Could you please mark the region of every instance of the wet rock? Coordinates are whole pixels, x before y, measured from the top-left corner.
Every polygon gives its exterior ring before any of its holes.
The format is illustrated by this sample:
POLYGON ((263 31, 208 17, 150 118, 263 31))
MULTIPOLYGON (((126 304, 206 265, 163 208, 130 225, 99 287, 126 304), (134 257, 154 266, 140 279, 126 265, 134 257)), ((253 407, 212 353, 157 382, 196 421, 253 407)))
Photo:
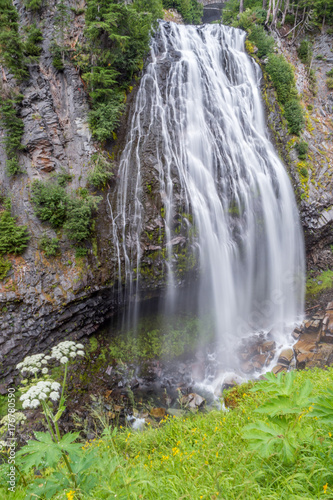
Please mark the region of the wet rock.
POLYGON ((294 353, 293 349, 289 348, 290 349, 285 349, 279 354, 278 363, 280 364, 289 366, 291 362, 294 357, 294 353))
POLYGON ((284 371, 287 371, 287 367, 283 365, 279 364, 275 366, 271 369, 272 373, 277 374, 284 371))
POLYGON ((150 414, 152 417, 160 419, 164 417, 166 413, 166 410, 164 408, 160 407, 161 408, 153 408, 150 410, 150 414))
POLYGON ((265 354, 258 354, 260 355, 255 355, 252 359, 252 361, 253 365, 256 370, 261 370, 265 365, 267 361, 267 355, 265 354))
POLYGON ((256 370, 251 362, 241 363, 241 370, 246 374, 250 374, 254 372, 256 370))
POLYGON ((239 376, 235 374, 233 375, 229 375, 224 378, 221 388, 221 396, 224 390, 227 390, 237 385, 240 385, 243 381, 243 379, 239 376))
POLYGON ((190 393, 190 394, 182 396, 180 400, 180 404, 183 406, 187 407, 190 409, 196 409, 202 407, 205 403, 205 399, 199 395, 195 393, 190 393))
POLYGON ((268 352, 274 350, 276 348, 276 344, 275 341, 267 341, 263 343, 262 343, 260 347, 260 349, 262 353, 268 352))
POLYGON ((302 334, 302 330, 299 328, 295 328, 293 332, 292 333, 292 337, 296 340, 298 340, 301 334, 302 334))
POLYGON ((304 323, 305 331, 310 333, 313 332, 318 332, 319 329, 321 325, 321 321, 319 319, 315 319, 315 320, 312 319, 304 323))

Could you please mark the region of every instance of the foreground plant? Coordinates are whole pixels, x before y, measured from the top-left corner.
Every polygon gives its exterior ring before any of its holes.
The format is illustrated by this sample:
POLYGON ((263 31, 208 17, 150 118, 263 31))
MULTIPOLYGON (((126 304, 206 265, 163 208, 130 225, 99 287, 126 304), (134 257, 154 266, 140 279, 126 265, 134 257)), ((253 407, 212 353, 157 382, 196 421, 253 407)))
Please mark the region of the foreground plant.
POLYGON ((22 470, 27 471, 33 467, 50 468, 54 469, 48 476, 35 480, 27 492, 31 494, 38 494, 39 498, 42 493, 45 498, 50 498, 58 492, 68 488, 86 491, 90 490, 95 484, 95 478, 86 476, 84 472, 90 467, 94 459, 94 452, 85 453, 80 443, 75 443, 79 436, 78 432, 61 435, 58 423, 66 408, 66 401, 65 390, 69 363, 77 357, 84 357, 84 346, 71 341, 65 341, 53 348, 50 356, 39 354, 26 357, 23 362, 18 364, 17 368, 24 374, 34 377, 34 385, 28 384, 20 398, 24 409, 34 409, 41 406, 48 430, 48 432, 34 432, 36 440, 31 440, 16 454, 22 470), (64 368, 62 384, 50 379, 38 380, 37 374, 47 375, 48 370, 45 365, 52 359, 58 360, 64 368), (65 467, 60 470, 55 469, 60 460, 62 460, 65 467))
POLYGON ((314 444, 315 431, 309 418, 302 417, 320 417, 331 423, 333 419, 333 408, 332 401, 333 391, 328 390, 329 396, 321 396, 315 399, 312 395, 313 389, 311 382, 307 379, 297 391, 295 387, 296 371, 287 373, 281 373, 276 376, 272 373, 265 374, 265 380, 259 382, 252 388, 251 392, 261 391, 267 394, 270 398, 255 411, 266 416, 266 421, 260 420, 255 423, 245 426, 243 430, 243 438, 249 440, 250 448, 257 451, 261 456, 266 458, 273 454, 277 454, 281 459, 283 463, 294 463, 297 449, 306 444, 314 444))

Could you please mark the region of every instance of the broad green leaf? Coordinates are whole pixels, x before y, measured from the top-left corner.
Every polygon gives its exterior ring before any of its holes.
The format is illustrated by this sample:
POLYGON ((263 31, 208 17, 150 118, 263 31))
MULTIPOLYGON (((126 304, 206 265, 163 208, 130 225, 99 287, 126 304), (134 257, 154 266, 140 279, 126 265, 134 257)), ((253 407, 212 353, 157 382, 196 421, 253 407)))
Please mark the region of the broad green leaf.
POLYGON ((326 423, 333 423, 333 390, 329 389, 327 391, 327 395, 322 395, 314 399, 314 403, 313 408, 307 415, 307 417, 316 417, 320 419, 326 423))

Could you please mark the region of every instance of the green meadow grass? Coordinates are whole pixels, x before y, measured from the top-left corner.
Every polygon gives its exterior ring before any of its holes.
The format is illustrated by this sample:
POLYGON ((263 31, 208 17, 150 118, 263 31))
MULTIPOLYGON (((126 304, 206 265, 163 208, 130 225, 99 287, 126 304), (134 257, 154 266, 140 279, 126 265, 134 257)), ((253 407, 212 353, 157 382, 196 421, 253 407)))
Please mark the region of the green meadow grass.
MULTIPOLYGON (((240 499, 258 500, 325 499, 333 498, 333 429, 315 418, 307 418, 308 407, 304 409, 304 417, 315 432, 315 438, 309 443, 300 445, 295 454, 294 463, 284 464, 278 455, 274 454, 264 459, 255 451, 251 451, 247 441, 241 437, 244 426, 263 418, 254 411, 270 398, 263 392, 250 392, 251 384, 243 384, 230 393, 228 399, 235 407, 229 410, 214 410, 206 413, 186 414, 180 418, 168 416, 152 428, 150 423, 144 431, 134 431, 130 428, 119 428, 116 432, 110 429, 94 440, 82 444, 85 453, 95 457, 88 473, 95 483, 89 494, 66 490, 51 498, 62 499, 142 499, 146 500, 207 499, 227 500, 240 499)), ((333 368, 298 371, 294 384, 295 392, 307 380, 311 381, 314 397, 324 393, 333 386, 333 368)), ((1 498, 23 499, 31 497, 26 495, 27 490, 20 481, 14 493, 6 492, 3 473, 2 480, 1 498)), ((33 480, 34 476, 30 471, 26 478, 28 483, 33 480)), ((51 472, 47 469, 40 473, 47 475, 51 472)), ((59 462, 58 470, 64 466, 59 462)), ((32 498, 43 498, 41 489, 41 496, 32 498)))

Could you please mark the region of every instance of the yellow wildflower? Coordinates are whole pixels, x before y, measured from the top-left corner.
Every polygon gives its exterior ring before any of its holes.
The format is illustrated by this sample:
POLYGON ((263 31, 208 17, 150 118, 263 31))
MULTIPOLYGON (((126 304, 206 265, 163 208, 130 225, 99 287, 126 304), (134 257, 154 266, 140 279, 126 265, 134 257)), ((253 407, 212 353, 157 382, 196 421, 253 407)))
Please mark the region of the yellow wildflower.
POLYGON ((324 492, 325 494, 328 486, 328 483, 326 483, 323 487, 324 492))
POLYGON ((73 490, 70 491, 66 494, 67 498, 67 500, 73 500, 74 498, 75 491, 71 491, 73 490))

